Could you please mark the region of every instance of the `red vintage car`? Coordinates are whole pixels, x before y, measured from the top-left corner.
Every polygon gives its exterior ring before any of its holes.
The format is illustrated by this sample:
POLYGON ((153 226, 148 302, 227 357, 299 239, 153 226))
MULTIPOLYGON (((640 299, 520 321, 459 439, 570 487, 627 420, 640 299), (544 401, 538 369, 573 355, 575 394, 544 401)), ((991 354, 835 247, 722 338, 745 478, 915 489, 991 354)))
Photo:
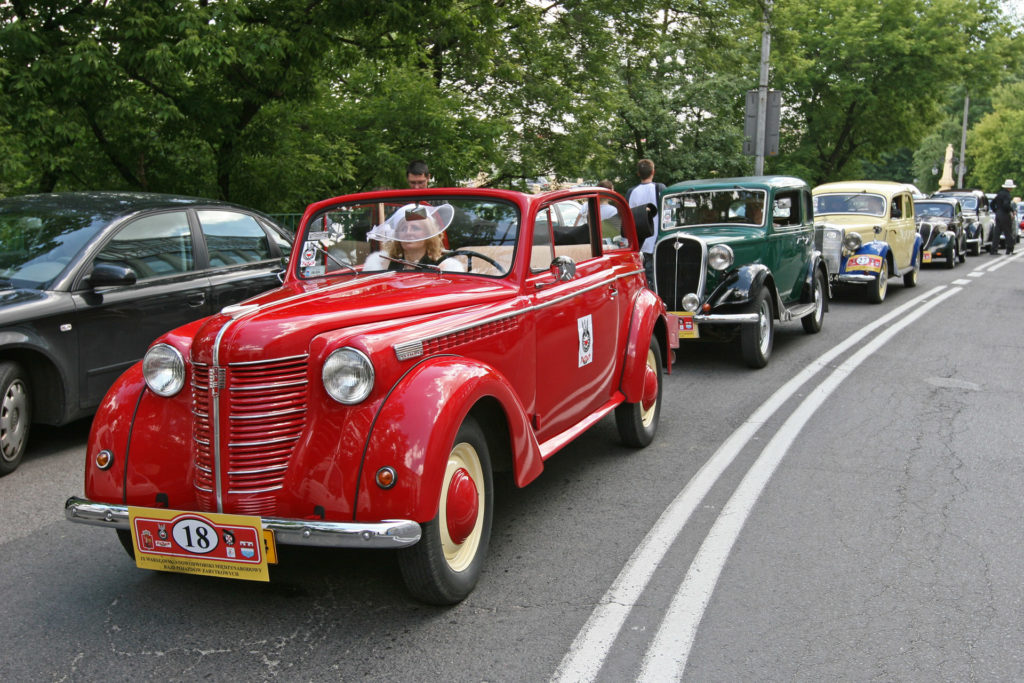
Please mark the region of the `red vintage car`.
POLYGON ((492 471, 510 471, 519 487, 541 475, 545 460, 611 412, 624 443, 639 448, 653 440, 659 421, 663 370, 678 344, 678 332, 659 299, 645 284, 635 217, 620 195, 598 188, 580 188, 537 195, 482 189, 401 190, 344 196, 315 203, 305 211, 283 287, 166 334, 108 392, 95 418, 88 443, 84 498, 71 497, 64 508, 68 520, 112 528, 140 567, 265 581, 279 545, 397 549, 404 581, 415 596, 430 603, 451 604, 466 598, 477 582, 489 540, 493 506, 492 471))

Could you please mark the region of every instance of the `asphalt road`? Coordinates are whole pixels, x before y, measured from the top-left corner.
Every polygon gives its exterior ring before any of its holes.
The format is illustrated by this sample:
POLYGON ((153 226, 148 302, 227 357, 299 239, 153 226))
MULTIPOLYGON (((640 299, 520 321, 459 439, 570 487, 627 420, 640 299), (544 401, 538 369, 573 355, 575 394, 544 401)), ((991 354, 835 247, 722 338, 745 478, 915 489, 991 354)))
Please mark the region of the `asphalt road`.
POLYGON ((892 282, 886 303, 874 307, 853 294, 833 301, 820 335, 805 335, 798 322, 779 326, 772 362, 764 370, 747 370, 734 347, 697 344, 685 347, 666 382, 660 431, 653 445, 638 452, 619 446, 613 420, 608 418, 549 461, 543 476, 523 490, 499 478, 490 554, 479 587, 465 602, 449 610, 423 606, 406 596, 391 554, 284 548, 268 584, 148 572, 135 568, 110 531, 63 521, 63 500, 81 492, 87 422, 38 434, 20 470, 0 480, 0 642, 0 681, 169 680, 406 681, 691 680, 696 681, 945 680, 1014 681, 1024 679, 1024 548, 1018 538, 1024 511, 1021 340, 1024 336, 1024 253, 1011 258, 975 256, 953 270, 928 269, 913 290, 892 282))

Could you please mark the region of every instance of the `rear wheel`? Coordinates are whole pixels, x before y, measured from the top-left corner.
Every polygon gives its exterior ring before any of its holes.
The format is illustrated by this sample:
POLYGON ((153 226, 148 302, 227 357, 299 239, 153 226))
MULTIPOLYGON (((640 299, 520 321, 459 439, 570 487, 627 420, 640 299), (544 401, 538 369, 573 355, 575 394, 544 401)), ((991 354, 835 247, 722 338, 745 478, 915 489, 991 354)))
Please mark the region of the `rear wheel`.
POLYGON ((867 293, 867 300, 871 303, 882 303, 886 297, 888 282, 888 262, 883 257, 883 262, 876 279, 874 283, 869 283, 867 293))
POLYGON ((815 308, 813 312, 800 319, 805 332, 813 334, 821 330, 823 322, 825 303, 825 291, 824 280, 820 271, 816 270, 814 275, 813 288, 813 292, 815 308))
POLYGON ((917 286, 919 273, 921 268, 923 253, 919 253, 918 256, 916 265, 912 268, 910 272, 904 274, 903 279, 904 286, 909 288, 917 286))
POLYGON ((31 397, 26 373, 18 363, 8 361, 0 364, 0 430, 0 477, 13 472, 20 464, 26 449, 31 421, 31 397))
POLYGON ((659 422, 662 387, 662 361, 660 348, 656 339, 650 338, 646 361, 643 393, 640 401, 633 403, 623 403, 616 408, 615 414, 616 424, 621 439, 628 446, 637 448, 647 446, 653 439, 659 422))
POLYGON ((488 447, 480 427, 472 417, 467 417, 458 431, 446 463, 437 513, 433 520, 422 525, 422 535, 419 543, 398 552, 400 569, 408 589, 415 597, 430 604, 447 605, 458 603, 471 593, 478 580, 488 545, 493 512, 493 489, 488 447))
POLYGON ((761 368, 766 366, 773 347, 774 331, 774 323, 768 289, 762 288, 756 298, 753 307, 754 312, 758 314, 758 321, 751 324, 742 324, 740 332, 741 351, 745 363, 752 368, 761 368))

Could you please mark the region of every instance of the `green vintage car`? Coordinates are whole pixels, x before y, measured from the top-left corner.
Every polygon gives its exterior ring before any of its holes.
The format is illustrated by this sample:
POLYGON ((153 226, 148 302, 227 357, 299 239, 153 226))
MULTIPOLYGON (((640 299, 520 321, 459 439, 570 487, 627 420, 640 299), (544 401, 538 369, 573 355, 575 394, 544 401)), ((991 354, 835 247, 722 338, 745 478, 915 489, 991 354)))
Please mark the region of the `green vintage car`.
POLYGON ((816 248, 810 187, 800 178, 780 176, 760 176, 686 181, 669 186, 662 195, 660 210, 661 222, 654 253, 654 288, 672 313, 679 317, 681 339, 739 340, 742 357, 751 368, 765 367, 773 349, 774 323, 800 319, 808 334, 820 331, 830 294, 828 271, 816 248))

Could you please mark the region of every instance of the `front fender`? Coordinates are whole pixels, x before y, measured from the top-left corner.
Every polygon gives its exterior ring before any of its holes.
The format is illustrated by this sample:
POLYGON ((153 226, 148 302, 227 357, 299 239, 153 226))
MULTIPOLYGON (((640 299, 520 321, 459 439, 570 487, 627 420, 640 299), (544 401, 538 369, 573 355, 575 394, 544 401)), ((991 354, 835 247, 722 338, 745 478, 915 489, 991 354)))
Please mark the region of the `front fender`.
POLYGON ((620 389, 625 397, 626 402, 633 403, 639 402, 642 398, 648 347, 650 338, 661 338, 662 359, 668 373, 671 373, 671 350, 679 347, 678 323, 676 318, 668 315, 660 298, 649 289, 643 287, 634 299, 626 345, 620 389))
MULTIPOLYGON (((458 356, 437 356, 425 359, 406 374, 388 395, 373 423, 361 467, 356 506, 356 521, 407 519, 419 522, 428 522, 436 516, 443 475, 449 454, 459 428, 474 406, 484 400, 497 400, 505 419, 516 483, 521 487, 538 476, 543 468, 540 450, 524 408, 506 378, 492 368, 473 360, 458 356), (376 471, 385 466, 391 466, 397 474, 395 486, 383 490, 375 482, 376 471)), ((486 432, 489 425, 481 425, 486 432)))
POLYGON ((731 272, 725 279, 709 296, 707 300, 713 310, 722 306, 731 306, 747 304, 755 298, 771 275, 770 269, 766 265, 757 263, 742 266, 731 272))
MULTIPOLYGON (((890 247, 887 242, 876 240, 862 245, 855 253, 842 257, 840 264, 839 274, 855 273, 878 274, 881 268, 881 264, 889 258, 890 247)), ((919 234, 915 243, 920 244, 919 234)))

